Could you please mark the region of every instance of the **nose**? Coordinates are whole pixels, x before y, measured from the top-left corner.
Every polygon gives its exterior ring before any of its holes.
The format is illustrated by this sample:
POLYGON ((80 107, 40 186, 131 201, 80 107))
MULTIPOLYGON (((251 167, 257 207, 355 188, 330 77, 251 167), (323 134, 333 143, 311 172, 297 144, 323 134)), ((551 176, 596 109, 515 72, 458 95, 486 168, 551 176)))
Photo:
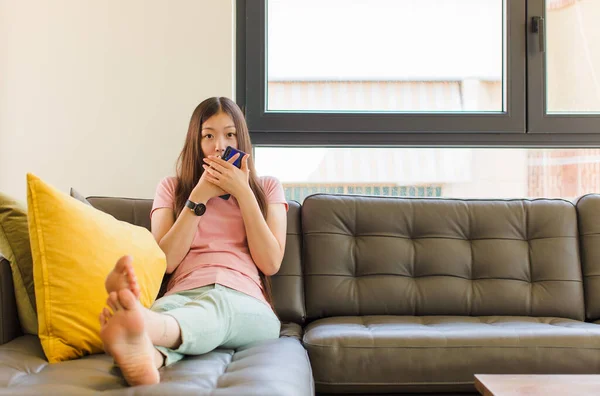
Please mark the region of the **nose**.
POLYGON ((215 150, 215 154, 221 156, 224 152, 227 145, 224 139, 220 138, 218 138, 216 139, 215 150))

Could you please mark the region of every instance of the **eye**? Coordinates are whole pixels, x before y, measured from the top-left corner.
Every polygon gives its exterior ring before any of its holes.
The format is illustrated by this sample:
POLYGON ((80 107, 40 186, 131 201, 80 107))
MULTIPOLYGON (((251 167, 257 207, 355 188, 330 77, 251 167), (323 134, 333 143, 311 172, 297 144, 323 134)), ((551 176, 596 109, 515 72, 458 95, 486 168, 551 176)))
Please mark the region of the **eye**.
POLYGON ((226 135, 231 138, 231 137, 235 137, 236 135, 237 134, 231 132, 226 135))
POLYGON ((209 133, 209 134, 204 135, 203 138, 210 139, 212 139, 214 136, 213 135, 209 133))

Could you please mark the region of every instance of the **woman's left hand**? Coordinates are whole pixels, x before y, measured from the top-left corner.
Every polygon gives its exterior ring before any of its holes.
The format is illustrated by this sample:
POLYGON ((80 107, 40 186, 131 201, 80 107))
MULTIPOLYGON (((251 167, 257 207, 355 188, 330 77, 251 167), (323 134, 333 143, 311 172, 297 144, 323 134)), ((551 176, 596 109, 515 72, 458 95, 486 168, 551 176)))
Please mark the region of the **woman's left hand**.
POLYGON ((236 154, 227 161, 215 156, 205 157, 204 159, 205 165, 203 165, 204 169, 208 174, 206 175, 209 181, 222 189, 237 198, 250 190, 249 181, 249 173, 248 162, 249 154, 244 155, 241 161, 241 169, 232 164, 236 161, 240 154, 236 154))

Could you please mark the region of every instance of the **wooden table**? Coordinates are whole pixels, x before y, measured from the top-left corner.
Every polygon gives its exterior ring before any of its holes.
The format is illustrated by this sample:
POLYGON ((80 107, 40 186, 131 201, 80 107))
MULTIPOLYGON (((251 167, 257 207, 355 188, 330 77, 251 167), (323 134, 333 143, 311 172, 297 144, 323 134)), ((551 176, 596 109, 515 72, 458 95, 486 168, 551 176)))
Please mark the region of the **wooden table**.
POLYGON ((503 375, 479 374, 475 376, 475 386, 482 396, 489 396, 558 395, 600 395, 600 375, 503 375))

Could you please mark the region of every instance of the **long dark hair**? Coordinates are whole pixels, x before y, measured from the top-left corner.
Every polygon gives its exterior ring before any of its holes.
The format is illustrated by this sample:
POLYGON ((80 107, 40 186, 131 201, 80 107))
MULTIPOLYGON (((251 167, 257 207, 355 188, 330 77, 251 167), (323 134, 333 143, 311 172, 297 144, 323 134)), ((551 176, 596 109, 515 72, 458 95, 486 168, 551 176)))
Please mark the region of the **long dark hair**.
MULTIPOLYGON (((204 155, 201 148, 201 133, 203 123, 213 116, 222 112, 227 114, 233 121, 236 129, 238 150, 248 153, 252 153, 252 146, 248 129, 243 113, 234 101, 225 97, 212 97, 205 100, 198 105, 192 114, 184 146, 177 160, 177 185, 175 191, 175 214, 177 219, 193 189, 200 179, 204 171, 202 166, 204 155)), ((256 198, 264 219, 267 219, 267 203, 265 193, 257 178, 252 155, 248 160, 248 167, 250 171, 249 184, 256 198)), ((275 312, 273 303, 270 277, 266 275, 258 268, 263 285, 265 297, 275 312)))

